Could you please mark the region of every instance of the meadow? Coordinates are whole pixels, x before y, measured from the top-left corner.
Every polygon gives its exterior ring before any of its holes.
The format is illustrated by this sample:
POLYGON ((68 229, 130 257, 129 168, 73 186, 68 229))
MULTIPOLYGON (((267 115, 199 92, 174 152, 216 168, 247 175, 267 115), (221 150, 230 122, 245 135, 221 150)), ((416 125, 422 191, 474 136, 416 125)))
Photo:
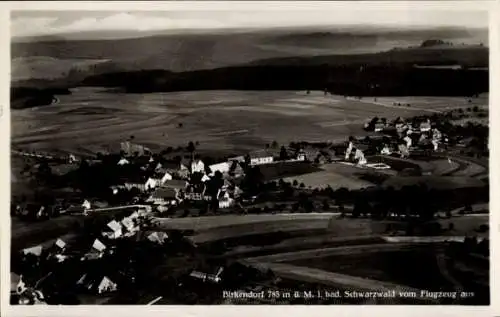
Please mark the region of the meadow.
MULTIPOLYGON (((411 107, 394 107, 391 102, 383 103, 367 97, 362 100, 349 100, 339 96, 325 95, 321 92, 289 91, 207 91, 139 94, 128 94, 108 91, 103 88, 72 88, 72 94, 58 96, 57 102, 53 105, 20 110, 11 110, 11 131, 12 147, 27 150, 70 152, 78 154, 92 154, 119 149, 119 143, 133 137, 135 142, 145 145, 154 150, 187 145, 188 141, 199 142, 198 150, 202 152, 219 151, 235 153, 241 153, 260 148, 273 141, 283 144, 298 140, 315 141, 325 140, 344 141, 350 135, 366 135, 362 128, 365 121, 375 116, 393 119, 399 116, 405 117, 457 107, 467 107, 472 105, 464 98, 422 97, 412 98, 411 107)), ((484 102, 484 99, 475 99, 474 102, 484 102)))

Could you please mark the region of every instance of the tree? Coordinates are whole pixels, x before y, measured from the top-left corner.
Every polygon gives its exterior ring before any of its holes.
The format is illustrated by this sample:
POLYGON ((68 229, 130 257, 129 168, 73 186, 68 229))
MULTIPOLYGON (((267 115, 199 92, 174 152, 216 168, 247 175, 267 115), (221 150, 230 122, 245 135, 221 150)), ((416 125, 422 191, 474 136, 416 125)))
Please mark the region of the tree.
POLYGON ((473 112, 478 112, 479 110, 478 106, 475 106, 472 108, 473 112))
POLYGON ((187 146, 186 150, 192 154, 193 154, 196 149, 195 144, 191 141, 189 141, 187 146))
POLYGON ((301 188, 305 188, 305 184, 304 183, 300 183, 299 187, 301 188))
POLYGON ((274 148, 278 148, 279 144, 278 145, 277 141, 274 140, 271 145, 273 149, 274 148))
POLYGON ((329 210, 330 206, 329 205, 328 200, 324 199, 326 200, 323 200, 323 206, 322 206, 324 211, 325 211, 329 210))
POLYGON ((295 179, 293 182, 293 186, 296 187, 299 185, 298 181, 295 179))
POLYGON ((280 157, 280 160, 287 160, 288 158, 288 154, 286 148, 283 146, 281 146, 279 157, 280 157))

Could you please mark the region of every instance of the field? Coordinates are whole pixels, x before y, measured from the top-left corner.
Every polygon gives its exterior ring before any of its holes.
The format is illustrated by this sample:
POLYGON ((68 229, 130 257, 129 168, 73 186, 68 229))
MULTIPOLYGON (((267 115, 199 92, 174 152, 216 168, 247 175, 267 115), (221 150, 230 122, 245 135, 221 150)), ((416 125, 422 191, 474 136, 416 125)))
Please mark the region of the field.
POLYGON ((350 135, 365 135, 362 126, 365 121, 375 116, 392 119, 398 116, 407 117, 427 112, 443 110, 449 107, 466 107, 470 105, 464 98, 446 98, 432 97, 412 98, 412 107, 394 107, 390 104, 375 103, 370 97, 361 101, 345 99, 339 96, 325 96, 320 92, 312 92, 309 96, 305 92, 283 91, 208 91, 141 94, 108 93, 103 88, 74 88, 71 95, 58 96, 59 100, 55 105, 21 110, 11 110, 12 126, 12 146, 16 148, 51 151, 70 151, 76 153, 89 154, 118 148, 120 142, 134 136, 135 142, 148 146, 153 150, 173 146, 186 145, 190 140, 199 142, 198 151, 218 151, 243 152, 260 148, 274 140, 281 144, 299 140, 314 141, 324 140, 343 141, 350 135))
POLYGON ((316 257, 312 262, 310 258, 288 261, 287 263, 299 266, 305 266, 320 269, 327 271, 384 281, 388 281, 399 284, 421 289, 436 290, 440 288, 452 288, 448 281, 441 275, 433 248, 428 246, 405 249, 397 246, 397 250, 376 250, 376 261, 371 260, 374 254, 368 250, 357 253, 350 248, 351 254, 342 254, 342 256, 331 255, 316 257), (407 274, 412 271, 414 274, 407 274))

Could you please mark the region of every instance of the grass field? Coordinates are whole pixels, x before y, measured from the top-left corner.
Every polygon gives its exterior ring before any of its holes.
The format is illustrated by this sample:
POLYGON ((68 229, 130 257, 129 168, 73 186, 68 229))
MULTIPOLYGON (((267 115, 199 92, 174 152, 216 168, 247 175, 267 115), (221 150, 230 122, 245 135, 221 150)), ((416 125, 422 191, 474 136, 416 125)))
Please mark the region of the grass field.
POLYGON ((452 287, 448 281, 442 276, 437 263, 435 252, 432 247, 426 246, 421 246, 408 249, 383 251, 385 250, 377 250, 376 257, 376 261, 372 261, 373 253, 369 252, 361 252, 357 253, 353 249, 351 254, 334 255, 315 258, 312 262, 310 258, 288 261, 287 263, 299 266, 305 266, 320 269, 327 271, 351 275, 375 280, 386 281, 402 285, 429 290, 437 290, 440 288, 452 287))
POLYGON ((434 110, 443 110, 449 106, 464 107, 468 105, 466 99, 460 98, 411 97, 413 107, 395 107, 366 98, 361 101, 347 100, 339 96, 325 96, 320 92, 312 92, 309 96, 305 92, 283 91, 207 91, 141 94, 110 93, 100 88, 76 88, 71 95, 58 96, 59 102, 50 106, 11 111, 12 124, 12 145, 23 149, 52 150, 63 150, 87 154, 118 147, 120 142, 134 135, 135 141, 155 149, 171 146, 185 145, 191 140, 200 142, 199 151, 223 150, 230 151, 246 151, 258 148, 275 140, 282 144, 300 140, 345 140, 348 135, 365 135, 362 126, 366 120, 375 116, 389 118, 413 116, 427 111, 429 106, 434 110), (182 128, 178 127, 179 123, 183 124, 182 128))

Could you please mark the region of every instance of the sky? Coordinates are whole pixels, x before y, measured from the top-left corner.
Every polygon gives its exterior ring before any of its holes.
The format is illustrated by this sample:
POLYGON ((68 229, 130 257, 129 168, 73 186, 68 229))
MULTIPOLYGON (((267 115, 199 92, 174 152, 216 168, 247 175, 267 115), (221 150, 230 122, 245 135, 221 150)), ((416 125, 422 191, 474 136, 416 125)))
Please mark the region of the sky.
POLYGON ((228 10, 212 11, 132 11, 128 12, 106 11, 11 11, 11 37, 50 35, 65 33, 96 31, 172 31, 186 29, 202 30, 289 27, 367 26, 380 26, 408 28, 431 27, 455 27, 488 28, 488 15, 486 11, 458 10, 449 11, 435 10, 357 10, 352 7, 348 9, 336 10, 313 10, 301 11, 297 10, 269 11, 228 10))

